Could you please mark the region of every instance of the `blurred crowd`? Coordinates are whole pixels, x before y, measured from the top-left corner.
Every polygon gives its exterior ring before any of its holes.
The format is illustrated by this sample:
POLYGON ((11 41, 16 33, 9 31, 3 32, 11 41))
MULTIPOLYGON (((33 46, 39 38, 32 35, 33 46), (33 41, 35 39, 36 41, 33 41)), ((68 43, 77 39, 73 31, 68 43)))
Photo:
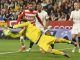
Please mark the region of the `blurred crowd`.
POLYGON ((68 20, 71 12, 72 11, 74 10, 74 5, 73 7, 74 2, 77 2, 75 1, 80 2, 80 0, 0 0, 0 20, 16 20, 18 16, 21 12, 22 11, 27 8, 26 7, 30 1, 31 2, 35 5, 34 6, 35 11, 36 9, 37 4, 41 4, 43 7, 43 8, 48 14, 50 18, 49 20, 54 21, 64 21, 68 20))

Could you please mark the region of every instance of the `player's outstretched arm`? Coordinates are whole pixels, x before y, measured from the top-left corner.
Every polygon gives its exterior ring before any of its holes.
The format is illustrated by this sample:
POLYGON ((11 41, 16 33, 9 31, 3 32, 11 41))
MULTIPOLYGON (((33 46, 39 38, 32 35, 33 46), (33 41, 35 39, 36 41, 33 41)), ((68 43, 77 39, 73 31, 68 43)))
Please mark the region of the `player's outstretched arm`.
POLYGON ((23 29, 22 29, 17 33, 15 34, 10 31, 10 29, 5 29, 3 30, 3 34, 6 36, 8 36, 12 38, 16 38, 21 36, 23 33, 25 29, 24 27, 23 29))
POLYGON ((14 28, 20 28, 28 26, 29 22, 25 22, 27 23, 17 24, 12 27, 14 28))
POLYGON ((17 38, 21 36, 23 34, 24 30, 25 29, 21 29, 18 33, 14 34, 15 33, 10 33, 10 35, 9 36, 13 38, 17 38))

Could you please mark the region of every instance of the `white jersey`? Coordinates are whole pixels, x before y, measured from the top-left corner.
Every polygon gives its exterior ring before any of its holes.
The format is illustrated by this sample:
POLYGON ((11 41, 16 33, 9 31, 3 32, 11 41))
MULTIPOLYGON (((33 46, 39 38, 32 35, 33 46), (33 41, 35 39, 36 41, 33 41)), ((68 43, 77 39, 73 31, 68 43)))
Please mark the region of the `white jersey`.
MULTIPOLYGON (((41 20, 42 21, 44 26, 46 25, 46 21, 49 17, 46 11, 43 10, 39 13, 38 11, 38 15, 41 20)), ((39 20, 36 20, 36 27, 41 28, 39 29, 44 30, 43 26, 37 21, 39 20)))
POLYGON ((80 33, 80 8, 77 12, 77 10, 72 11, 71 14, 70 18, 73 19, 73 23, 74 23, 72 28, 72 32, 71 30, 72 34, 76 34, 80 33))
POLYGON ((73 19, 74 24, 77 23, 79 23, 80 25, 80 8, 77 12, 77 10, 72 11, 70 17, 72 19, 73 19))

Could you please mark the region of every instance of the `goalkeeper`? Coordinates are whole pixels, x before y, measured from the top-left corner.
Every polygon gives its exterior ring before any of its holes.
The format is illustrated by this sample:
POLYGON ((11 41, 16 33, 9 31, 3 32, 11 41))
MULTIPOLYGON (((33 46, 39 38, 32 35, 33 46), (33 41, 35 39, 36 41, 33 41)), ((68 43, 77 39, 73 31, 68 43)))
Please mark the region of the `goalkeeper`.
MULTIPOLYGON (((76 46, 76 43, 75 43, 71 41, 69 41, 65 39, 59 38, 59 39, 52 36, 49 36, 41 33, 41 31, 30 23, 28 22, 25 23, 12 26, 14 27, 12 28, 17 28, 26 27, 23 29, 17 34, 14 36, 19 37, 16 35, 21 35, 25 30, 25 36, 28 38, 30 38, 28 39, 36 44, 46 52, 50 52, 49 53, 62 55, 68 57, 69 57, 67 54, 61 51, 54 49, 51 48, 50 44, 57 42, 65 42, 73 44, 76 46), (45 42, 45 40, 46 40, 46 41, 45 42)), ((9 33, 5 35, 8 36, 12 37, 13 34, 8 32, 9 33), (11 36, 11 34, 12 34, 12 35, 11 36)), ((7 31, 6 30, 6 32, 7 32, 7 31)), ((5 33, 5 32, 4 31, 4 33, 5 33)))

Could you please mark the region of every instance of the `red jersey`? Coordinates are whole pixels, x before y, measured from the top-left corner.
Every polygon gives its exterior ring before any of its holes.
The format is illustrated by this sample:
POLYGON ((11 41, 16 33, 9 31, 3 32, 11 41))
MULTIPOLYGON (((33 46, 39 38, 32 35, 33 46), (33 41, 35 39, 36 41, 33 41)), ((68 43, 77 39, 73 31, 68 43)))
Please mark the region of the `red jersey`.
POLYGON ((20 22, 22 17, 24 16, 24 18, 28 21, 29 21, 33 24, 35 24, 35 19, 36 15, 38 12, 34 10, 33 11, 25 10, 19 15, 19 16, 17 20, 17 24, 18 23, 20 22))

